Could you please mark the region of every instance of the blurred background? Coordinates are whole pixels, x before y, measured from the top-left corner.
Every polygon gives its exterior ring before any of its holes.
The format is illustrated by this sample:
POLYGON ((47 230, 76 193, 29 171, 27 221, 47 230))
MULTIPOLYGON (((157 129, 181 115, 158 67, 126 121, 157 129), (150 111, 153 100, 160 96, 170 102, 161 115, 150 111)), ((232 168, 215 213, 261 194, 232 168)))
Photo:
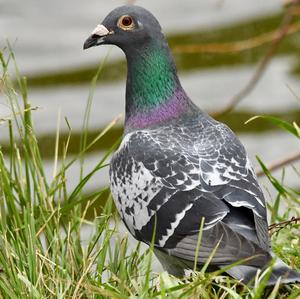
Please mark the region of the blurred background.
MULTIPOLYGON (((115 0, 110 1, 98 0, 81 1, 77 0, 52 1, 30 0, 25 1, 13 0, 0 0, 0 50, 6 49, 8 40, 13 49, 21 74, 27 77, 31 105, 38 108, 33 113, 35 126, 44 158, 46 162, 47 175, 51 177, 53 170, 53 159, 56 130, 59 114, 61 121, 60 129, 62 142, 68 134, 67 118, 72 130, 72 134, 69 152, 72 156, 78 152, 80 135, 92 77, 101 63, 106 60, 98 81, 93 99, 89 125, 89 135, 90 141, 110 122, 117 116, 124 113, 124 105, 126 65, 123 53, 118 49, 110 46, 93 48, 87 51, 82 50, 83 43, 93 29, 112 9, 126 2, 115 0)), ((174 54, 183 86, 192 99, 205 111, 214 114, 226 107, 234 95, 244 88, 253 77, 259 65, 269 51, 274 34, 280 27, 287 10, 282 0, 180 0, 148 1, 140 0, 135 3, 150 10, 160 21, 174 54)), ((281 117, 288 121, 300 121, 300 86, 299 82, 300 68, 300 47, 299 18, 296 11, 292 24, 280 46, 265 69, 264 75, 252 91, 229 113, 218 117, 237 133, 244 144, 255 166, 259 166, 254 156, 258 155, 267 165, 300 151, 300 146, 298 139, 260 119, 244 125, 245 121, 255 115, 266 114, 281 117)), ((122 117, 115 127, 107 134, 104 142, 97 143, 86 155, 85 172, 88 173, 102 157, 105 152, 122 133, 122 117)), ((85 189, 86 194, 94 192, 108 183, 108 168, 98 172, 85 189)), ((79 165, 75 165, 69 172, 67 179, 70 191, 79 183, 79 165)), ((291 187, 299 188, 299 177, 290 165, 286 170, 285 179, 291 187)), ((262 177, 261 181, 268 201, 273 201, 275 192, 272 186, 262 177)), ((0 124, 0 139, 2 146, 8 150, 6 122, 0 124)), ((9 116, 10 112, 5 103, 6 99, 0 93, 0 119, 9 116)), ((273 173, 280 178, 282 170, 273 173)))

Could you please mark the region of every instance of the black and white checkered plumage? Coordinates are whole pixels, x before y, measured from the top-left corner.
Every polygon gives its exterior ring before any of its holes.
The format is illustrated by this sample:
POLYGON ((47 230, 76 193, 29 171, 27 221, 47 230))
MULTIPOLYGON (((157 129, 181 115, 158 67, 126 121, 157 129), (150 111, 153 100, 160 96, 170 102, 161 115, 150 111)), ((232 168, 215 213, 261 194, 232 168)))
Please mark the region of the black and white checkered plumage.
MULTIPOLYGON (((265 199, 243 146, 231 130, 225 125, 216 121, 198 108, 185 93, 178 79, 174 62, 158 22, 151 13, 137 6, 123 6, 112 11, 85 42, 84 48, 102 44, 115 44, 125 52, 128 64, 126 99, 125 135, 119 148, 112 158, 110 170, 111 191, 119 213, 127 228, 136 239, 148 244, 154 239, 155 253, 167 271, 175 275, 183 275, 185 270, 192 268, 196 257, 200 268, 217 248, 210 262, 210 269, 221 268, 243 259, 248 261, 225 271, 230 275, 246 283, 253 279, 258 269, 264 269, 272 259, 266 213, 265 199), (204 223, 200 247, 197 246, 200 226, 204 218, 204 223)), ((280 276, 285 283, 300 281, 300 276, 280 260, 274 267, 268 283, 273 285, 280 276)))
MULTIPOLYGON (((156 218, 155 244, 159 247, 173 251, 178 241, 183 242, 182 237, 197 234, 202 217, 206 217, 204 230, 212 231, 220 225, 233 232, 242 232, 265 249, 269 248, 264 198, 244 149, 233 133, 224 125, 213 120, 209 116, 199 112, 199 114, 190 116, 188 120, 184 117, 167 125, 152 129, 135 131, 126 135, 119 149, 115 154, 111 163, 111 189, 121 216, 131 233, 138 239, 147 243, 151 242, 156 218), (247 213, 239 219, 229 221, 230 211, 237 211, 239 207, 242 211, 247 209, 247 213), (258 230, 257 235, 252 232, 258 230)), ((248 254, 252 247, 245 246, 245 252, 239 250, 241 257, 248 254)), ((212 248, 208 249, 208 255, 216 244, 211 244, 212 248)), ((216 241, 220 240, 221 235, 215 237, 216 241)), ((237 260, 235 254, 232 259, 237 260)), ((231 243, 230 246, 238 246, 231 243)))
MULTIPOLYGON (((196 255, 198 258, 198 266, 203 265, 218 244, 217 250, 210 263, 212 268, 218 268, 252 256, 247 265, 234 267, 226 272, 247 283, 255 276, 257 269, 262 269, 272 260, 266 215, 265 200, 248 157, 243 146, 228 127, 214 120, 204 113, 197 111, 166 125, 151 129, 134 131, 126 134, 119 149, 113 156, 110 169, 111 189, 118 211, 126 226, 135 238, 150 245, 155 235, 155 253, 166 269, 174 275, 183 275, 185 270, 191 268, 196 255), (196 253, 200 224, 204 216, 204 225, 200 250, 196 253), (180 260, 169 259, 170 255, 180 260)), ((288 276, 286 282, 294 281, 296 274, 280 261, 268 284, 275 283, 279 275, 288 276)))
POLYGON ((224 265, 269 250, 269 242, 266 216, 265 201, 244 148, 232 132, 224 125, 215 121, 205 114, 198 111, 164 126, 152 129, 135 131, 127 134, 124 138, 119 150, 114 154, 111 164, 110 172, 112 193, 121 217, 132 234, 138 239, 149 244, 155 233, 155 247, 171 255, 190 261, 194 261, 198 234, 202 217, 205 219, 202 245, 198 254, 200 264, 206 261, 220 239, 219 249, 213 258, 212 264, 224 265))

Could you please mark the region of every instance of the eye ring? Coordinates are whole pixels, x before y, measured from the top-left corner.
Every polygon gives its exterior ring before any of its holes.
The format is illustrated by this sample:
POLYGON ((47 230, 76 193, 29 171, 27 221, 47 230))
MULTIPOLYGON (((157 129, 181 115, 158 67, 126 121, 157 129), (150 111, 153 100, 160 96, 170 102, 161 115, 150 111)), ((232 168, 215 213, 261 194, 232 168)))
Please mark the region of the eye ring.
POLYGON ((123 16, 119 18, 118 23, 118 27, 126 31, 131 30, 135 28, 135 25, 133 19, 130 15, 123 15, 123 16))

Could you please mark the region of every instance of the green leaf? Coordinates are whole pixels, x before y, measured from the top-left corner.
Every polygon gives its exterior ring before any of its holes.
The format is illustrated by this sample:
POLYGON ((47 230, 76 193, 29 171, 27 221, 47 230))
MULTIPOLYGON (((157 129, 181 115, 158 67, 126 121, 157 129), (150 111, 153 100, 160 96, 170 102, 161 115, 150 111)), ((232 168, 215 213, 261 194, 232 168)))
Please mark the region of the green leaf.
POLYGON ((247 124, 259 118, 261 118, 267 120, 277 126, 287 131, 297 137, 300 138, 299 128, 297 124, 295 122, 292 124, 279 118, 271 116, 263 115, 259 115, 251 118, 247 121, 244 123, 247 124))

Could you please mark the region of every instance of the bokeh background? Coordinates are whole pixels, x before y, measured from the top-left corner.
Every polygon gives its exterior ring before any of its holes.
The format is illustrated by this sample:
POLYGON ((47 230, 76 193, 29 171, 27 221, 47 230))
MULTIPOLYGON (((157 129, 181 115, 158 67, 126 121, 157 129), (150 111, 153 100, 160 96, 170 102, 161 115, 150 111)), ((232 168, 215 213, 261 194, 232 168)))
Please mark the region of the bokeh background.
MULTIPOLYGON (((124 1, 88 0, 90 1, 68 0, 37 1, 0 0, 0 47, 5 54, 8 40, 14 52, 20 72, 28 79, 29 99, 33 107, 39 107, 33 112, 35 125, 46 166, 47 174, 50 178, 53 171, 53 160, 56 129, 59 116, 61 120, 60 132, 62 141, 69 131, 65 121, 66 117, 72 129, 71 143, 69 152, 71 156, 78 152, 80 134, 91 81, 99 65, 105 60, 105 64, 98 81, 93 100, 89 124, 89 135, 91 139, 95 136, 111 121, 117 116, 124 113, 124 104, 126 65, 123 53, 117 48, 108 46, 94 48, 87 51, 82 50, 83 43, 97 24, 115 7, 124 4, 124 1)), ((153 12, 160 22, 172 48, 183 85, 190 97, 203 109, 210 113, 214 113, 225 107, 232 97, 246 85, 254 74, 258 65, 270 48, 269 38, 272 32, 280 27, 286 8, 282 0, 178 0, 150 1, 140 0, 135 2, 153 12)), ((299 19, 296 14, 293 22, 296 24, 293 32, 288 33, 255 88, 235 108, 231 113, 221 117, 239 136, 247 149, 255 167, 259 166, 255 159, 256 154, 268 165, 300 150, 299 140, 265 121, 255 121, 245 126, 244 122, 252 116, 261 114, 276 115, 290 121, 300 121, 300 86, 299 82, 300 68, 300 34, 297 26, 299 19)), ((119 122, 101 143, 97 143, 86 155, 85 172, 90 171, 102 157, 104 153, 122 132, 122 116, 119 122)), ((103 169, 96 174, 85 189, 86 194, 94 192, 108 183, 108 169, 103 169)), ((299 177, 290 165, 286 170, 285 179, 291 187, 299 188, 299 177)), ((75 165, 69 172, 67 177, 69 190, 75 187, 79 179, 79 165, 75 165)), ((263 176, 260 180, 268 201, 274 200, 275 191, 263 176)), ((0 140, 3 147, 8 151, 6 122, 0 124, 0 140)), ((5 103, 6 99, 0 93, 0 118, 5 118, 11 114, 5 103)), ((282 169, 273 174, 280 178, 282 169)))

